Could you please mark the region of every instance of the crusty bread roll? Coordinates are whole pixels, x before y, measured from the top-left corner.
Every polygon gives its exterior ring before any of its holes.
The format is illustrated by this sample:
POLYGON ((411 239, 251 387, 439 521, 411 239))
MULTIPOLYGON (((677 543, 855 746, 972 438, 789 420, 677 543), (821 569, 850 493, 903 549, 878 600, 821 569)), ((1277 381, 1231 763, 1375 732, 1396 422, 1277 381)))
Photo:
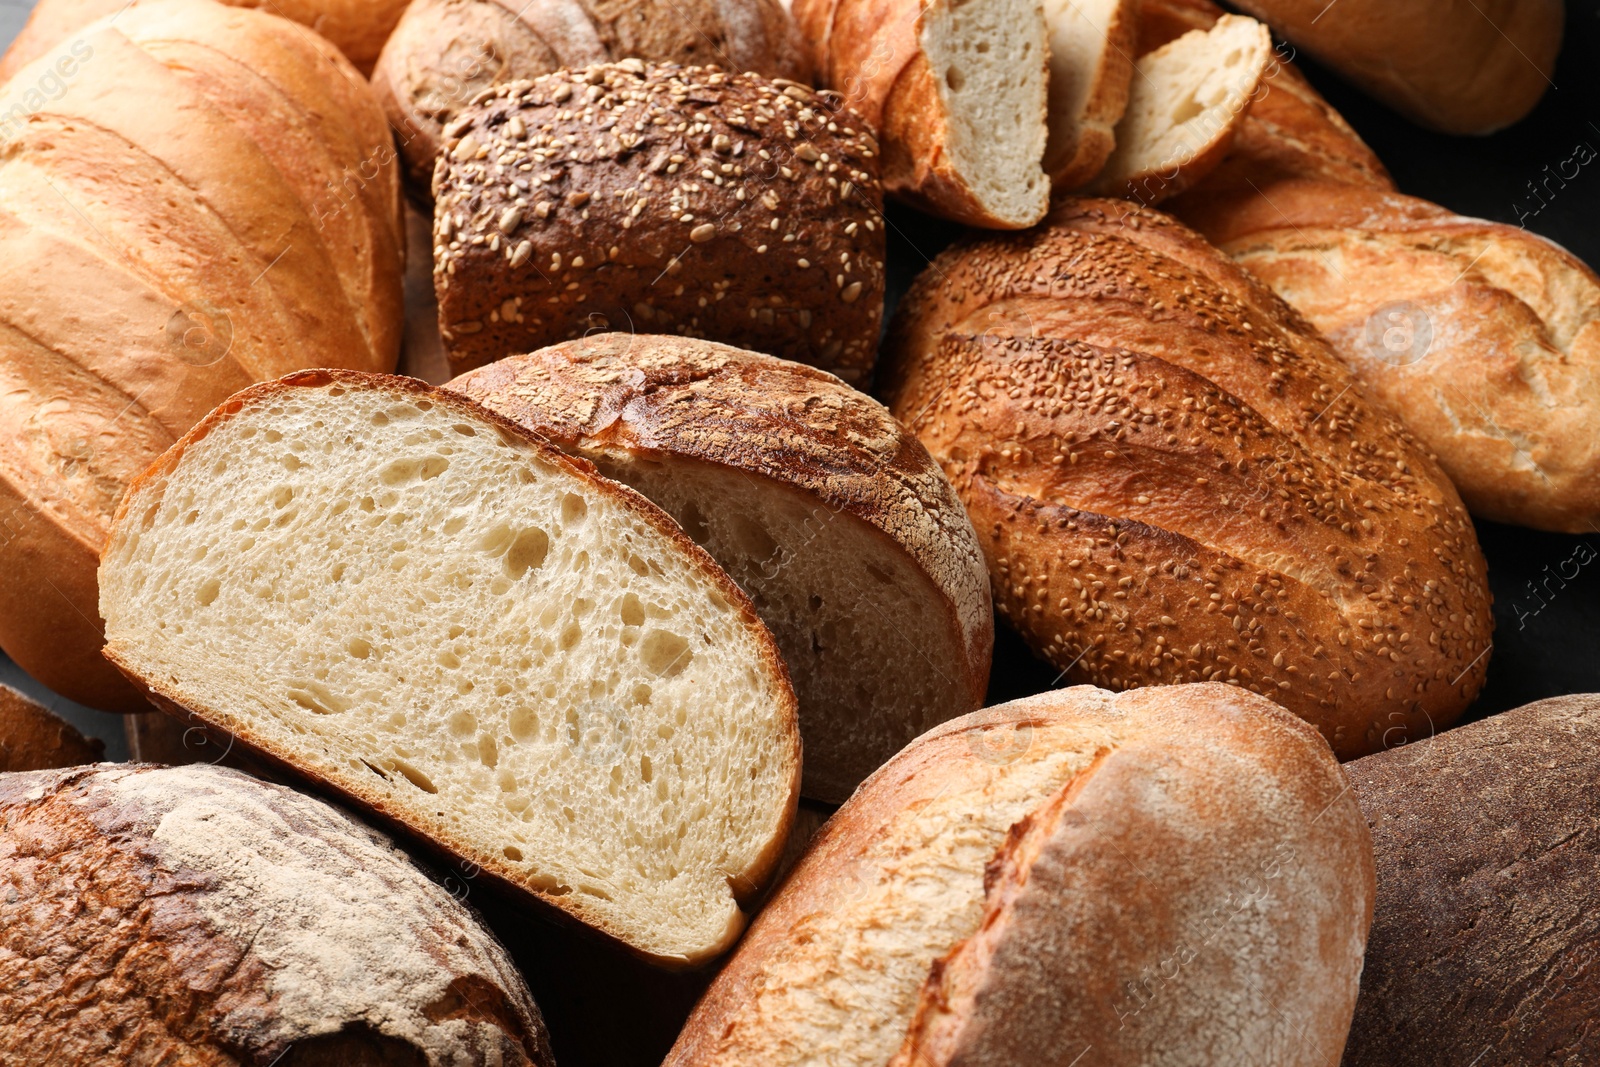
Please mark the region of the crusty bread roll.
POLYGON ((878 180, 877 144, 860 117, 803 87, 715 69, 654 66, 628 60, 490 90, 454 124, 436 177, 435 274, 441 329, 454 371, 591 333, 617 329, 704 337, 821 367, 858 386, 869 381, 883 314, 885 231, 878 180))
POLYGON ((960 501, 922 444, 877 402, 818 370, 722 345, 671 337, 609 333, 500 361, 448 385, 643 493, 669 513, 746 591, 771 629, 795 681, 805 756, 802 790, 807 796, 842 803, 862 780, 918 734, 983 705, 992 649, 993 618, 983 554, 960 501))
POLYGON ((40 770, 96 762, 103 757, 104 745, 100 740, 86 738, 70 724, 47 708, 9 686, 0 685, 0 773, 40 770))
POLYGON ((1356 757, 1447 724, 1464 710, 1482 686, 1493 626, 1483 557, 1464 507, 1433 459, 1393 417, 1372 402, 1323 341, 1276 297, 1192 232, 1157 212, 1118 201, 1069 201, 1032 233, 958 243, 923 273, 900 305, 886 345, 882 382, 892 411, 921 437, 962 495, 987 554, 997 605, 1032 647, 1073 678, 1113 687, 1224 680, 1271 697, 1318 726, 1341 757, 1356 757))
POLYGON ((1592 896, 1600 877, 1600 800, 1594 789, 1600 760, 1600 694, 1551 698, 1349 764, 1354 791, 1371 829, 1377 868, 1377 905, 1345 1067, 1518 1067, 1525 1064, 1583 1064, 1600 1062, 1600 1030, 1594 1025, 1600 1000, 1600 912, 1592 896))
POLYGON ((199 0, 139 4, 83 32, 63 61, 51 52, 0 87, 0 454, 0 574, 0 647, 37 679, 80 704, 125 712, 146 706, 102 658, 94 573, 113 509, 129 481, 218 402, 255 380, 319 364, 392 370, 400 338, 402 253, 396 168, 373 166, 366 181, 346 180, 393 151, 389 131, 363 79, 329 44, 285 19, 199 0), (37 89, 49 79, 65 80, 68 89, 51 99, 37 89))
MULTIPOLYGON (((1581 260, 1525 229, 1459 216, 1439 206, 1400 194, 1369 148, 1291 66, 1283 64, 1251 107, 1227 160, 1210 178, 1166 206, 1232 255, 1314 323, 1372 394, 1400 415, 1438 459, 1472 511, 1484 518, 1562 532, 1590 532, 1600 520, 1600 324, 1600 280, 1581 260)), ((1204 0, 1144 0, 1145 48, 1185 26, 1204 25, 1221 11, 1204 0)))
POLYGON ((1290 41, 1409 118, 1431 128, 1454 134, 1488 134, 1514 123, 1530 112, 1550 86, 1564 29, 1564 0, 1339 0, 1336 10, 1325 0, 1238 0, 1237 6, 1261 18, 1290 41))
POLYGON ((1115 129, 1127 106, 1134 65, 1138 17, 1136 0, 1044 0, 1050 58, 1047 113, 1048 137, 1042 165, 1056 189, 1079 189, 1098 174, 1115 148, 1115 129))
POLYGON ((131 1064, 290 1064, 320 1067, 390 1064, 496 1063, 512 1067, 552 1067, 552 1059, 537 1008, 505 951, 474 915, 383 837, 324 803, 230 770, 201 766, 106 765, 1 776, 0 895, 0 1059, 7 1063, 115 1067, 131 1064))
MULTIPOLYGON (((363 74, 370 74, 384 44, 410 0, 220 0, 230 6, 258 8, 310 27, 337 47, 363 74)), ((18 70, 49 52, 70 51, 72 36, 100 18, 118 15, 135 4, 154 0, 37 0, 26 24, 0 60, 0 83, 18 70)))
POLYGON ((1051 182, 1041 168, 1047 139, 1046 121, 1050 55, 1049 30, 1040 0, 795 0, 794 12, 821 86, 836 91, 879 132, 884 148, 883 181, 887 192, 934 214, 973 226, 1018 230, 1036 223, 1047 210, 1051 182))
POLYGON ((778 857, 795 807, 801 762, 793 693, 777 650, 746 596, 660 509, 462 396, 405 378, 310 370, 238 393, 192 431, 131 487, 117 515, 100 574, 108 657, 149 691, 157 705, 231 734, 239 745, 382 816, 524 897, 589 924, 645 956, 666 962, 700 962, 727 948, 745 923, 738 903, 758 893, 778 857))
POLYGON ((982 1064, 998 1067, 1195 1067, 1255 1063, 1310 1067, 1337 1062, 1354 1006, 1373 897, 1370 842, 1346 780, 1317 733, 1269 701, 1235 688, 1206 683, 1114 695, 1087 687, 1049 692, 955 720, 920 738, 865 783, 825 826, 702 1000, 666 1062, 669 1067, 779 1067, 800 1063, 847 1067, 911 1067, 982 1064))
POLYGON ((372 81, 395 128, 406 166, 408 191, 417 202, 432 202, 431 179, 446 127, 483 89, 573 68, 629 58, 687 65, 712 65, 769 77, 808 81, 808 69, 792 18, 779 0, 631 0, 612 4, 584 3, 579 0, 415 0, 394 30, 372 81))

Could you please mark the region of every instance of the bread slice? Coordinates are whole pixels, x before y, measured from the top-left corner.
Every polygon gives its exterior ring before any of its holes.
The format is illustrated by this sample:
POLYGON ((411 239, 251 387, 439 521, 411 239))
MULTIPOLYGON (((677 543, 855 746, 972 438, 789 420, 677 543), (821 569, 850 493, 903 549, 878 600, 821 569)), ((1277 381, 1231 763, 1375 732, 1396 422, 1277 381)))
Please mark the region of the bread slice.
POLYGON ((700 1002, 665 1067, 945 1067, 975 1064, 1037 1067, 1259 1064, 1312 1067, 1336 1063, 1355 1005, 1374 893, 1371 844, 1359 808, 1331 752, 1314 730, 1262 697, 1231 686, 1209 683, 1112 694, 1089 686, 1049 692, 952 721, 921 737, 870 778, 822 829, 700 1002))
POLYGON ((1054 188, 1068 190, 1081 188, 1098 174, 1115 148, 1115 129, 1128 104, 1138 26, 1136 0, 1045 0, 1044 11, 1049 31, 1050 69, 1049 74, 1048 139, 1043 164, 1054 188))
POLYGON ((866 776, 926 729, 983 705, 994 633, 987 572, 976 535, 954 490, 922 445, 877 402, 820 370, 715 343, 677 337, 609 333, 502 360, 448 384, 634 488, 665 509, 748 592, 783 652, 798 692, 805 761, 802 791, 809 797, 841 803, 866 776))
POLYGON ((800 760, 794 698, 776 648, 743 592, 657 508, 460 396, 405 378, 315 370, 243 391, 214 412, 133 485, 119 510, 99 573, 108 657, 164 707, 231 733, 240 744, 381 815, 500 882, 556 907, 655 960, 697 962, 727 948, 744 924, 738 901, 756 893, 780 854, 796 802, 800 760))
POLYGON ((1224 15, 1209 31, 1193 30, 1138 59, 1128 107, 1116 131, 1117 147, 1092 189, 1097 192, 1133 198, 1149 206, 1189 188, 1221 163, 1259 87, 1272 55, 1271 36, 1266 26, 1245 16, 1224 15))

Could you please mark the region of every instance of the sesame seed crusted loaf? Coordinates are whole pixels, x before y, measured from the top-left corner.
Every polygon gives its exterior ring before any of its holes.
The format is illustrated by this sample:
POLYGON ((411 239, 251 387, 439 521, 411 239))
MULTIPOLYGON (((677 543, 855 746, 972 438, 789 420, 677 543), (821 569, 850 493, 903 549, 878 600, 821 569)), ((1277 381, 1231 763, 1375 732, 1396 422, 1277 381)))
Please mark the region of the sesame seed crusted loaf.
POLYGON ((1354 1007, 1373 898, 1372 848, 1349 784, 1316 731, 1262 697, 1220 684, 1200 684, 1112 694, 1086 686, 1048 692, 953 720, 916 740, 867 781, 825 825, 701 1001, 666 1062, 667 1067, 1211 1067, 1248 1064, 1319 1067, 1337 1063, 1354 1007))
POLYGON ((467 907, 430 879, 384 837, 322 801, 223 768, 102 764, 94 767, 0 775, 0 1059, 9 1064, 70 1064, 80 1067, 178 1063, 195 1067, 363 1067, 367 1065, 550 1067, 553 1063, 538 1010, 505 950, 467 907))
POLYGON ((563 70, 627 58, 692 65, 712 65, 774 77, 809 80, 793 20, 780 0, 414 0, 383 48, 383 56, 373 75, 373 86, 396 130, 406 170, 408 192, 416 201, 432 203, 431 178, 446 126, 484 89, 563 70))
POLYGON ((635 60, 558 73, 490 91, 453 124, 435 176, 435 279, 442 332, 453 369, 458 372, 597 330, 624 329, 707 338, 817 366, 859 386, 870 379, 883 307, 885 241, 875 139, 858 116, 803 86, 703 67, 648 66, 635 60))
POLYGON ((45 707, 9 686, 0 685, 0 772, 28 771, 96 762, 103 756, 104 744, 100 740, 86 738, 70 724, 45 707))
POLYGON ((668 512, 748 593, 778 642, 795 683, 805 753, 802 788, 805 795, 840 803, 872 771, 924 730, 981 706, 988 680, 994 620, 982 552, 962 504, 925 448, 876 401, 820 370, 714 343, 675 337, 609 333, 498 361, 447 384, 641 492, 668 512))
POLYGON ((1160 213, 1119 201, 1067 201, 1035 232, 956 245, 917 280, 890 328, 883 379, 891 408, 939 458, 968 507, 988 557, 997 604, 1033 648, 1072 677, 1114 688, 1207 680, 1227 681, 1271 697, 1319 727, 1341 757, 1350 758, 1433 731, 1458 717, 1482 687, 1492 628, 1485 563, 1463 504, 1431 455, 1388 413, 1371 402, 1320 336, 1268 290, 1192 232, 1160 213))

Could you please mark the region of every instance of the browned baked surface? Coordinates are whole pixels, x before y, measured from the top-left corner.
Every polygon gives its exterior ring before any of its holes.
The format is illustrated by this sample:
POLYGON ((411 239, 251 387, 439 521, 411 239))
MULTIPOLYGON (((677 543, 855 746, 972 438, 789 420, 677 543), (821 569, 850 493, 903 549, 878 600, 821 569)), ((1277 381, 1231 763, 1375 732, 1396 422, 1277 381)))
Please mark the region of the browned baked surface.
POLYGON ((97 762, 103 757, 104 745, 100 740, 86 738, 70 724, 45 707, 9 686, 0 685, 0 773, 41 770, 97 762))
POLYGON ((494 89, 450 128, 449 154, 436 173, 435 274, 443 336, 455 371, 606 328, 703 337, 822 367, 857 385, 870 377, 883 305, 885 236, 875 140, 857 116, 801 86, 707 68, 657 67, 626 61, 494 89))
POLYGON ((407 171, 407 189, 417 201, 432 202, 431 179, 444 129, 480 92, 492 86, 624 58, 707 66, 805 81, 809 75, 792 19, 777 0, 416 0, 384 47, 384 57, 373 75, 373 84, 396 131, 407 171))
POLYGON ((1347 770, 1372 833, 1377 866, 1377 904, 1355 1020, 1344 1062, 1349 1067, 1508 1067, 1525 1064, 1586 1064, 1600 1061, 1596 1007, 1600 1004, 1600 915, 1590 895, 1600 875, 1600 803, 1595 794, 1596 757, 1600 752, 1600 695, 1578 695, 1548 699, 1349 764, 1347 770))
POLYGON ((363 79, 327 42, 282 18, 193 0, 139 4, 83 33, 68 91, 35 107, 28 94, 58 61, 54 51, 0 89, 0 115, 22 107, 26 120, 0 128, 0 350, 0 572, 0 646, 36 678, 80 704, 130 712, 146 706, 98 655, 102 639, 93 574, 112 511, 129 480, 217 403, 252 381, 319 364, 390 370, 397 355, 402 314, 398 180, 392 167, 376 166, 372 180, 344 185, 344 176, 393 151, 387 126, 363 79))
POLYGON ((538 1011, 506 953, 469 910, 428 878, 384 838, 333 807, 233 771, 204 767, 105 766, 0 776, 0 1055, 8 1063, 67 1063, 88 1067, 141 1063, 361 1065, 466 1062, 548 1067, 552 1062, 538 1011))
POLYGON ((1069 201, 1031 234, 961 243, 934 261, 899 307, 886 348, 883 381, 891 409, 920 435, 964 497, 988 556, 997 604, 1032 647, 1074 678, 1113 688, 1207 680, 1226 681, 1265 694, 1316 724, 1343 758, 1362 755, 1453 721, 1482 687, 1492 628, 1484 561, 1465 509, 1433 459, 1362 387, 1302 319, 1199 237, 1162 214, 1114 201, 1069 201))
POLYGON ((853 1067, 967 1064, 1048 1066, 1263 1063, 1310 1066, 1336 1062, 1351 1018, 1373 896, 1371 849, 1346 780, 1315 731, 1260 697, 1221 685, 1165 687, 1115 696, 1086 687, 1050 692, 953 721, 920 738, 867 781, 823 828, 697 1008, 667 1061, 670 1067, 828 1062, 853 1067), (896 917, 941 907, 958 886, 951 873, 988 862, 968 936, 929 953, 896 917), (1028 810, 990 854, 976 855, 980 808, 1009 781, 1032 781, 1028 810), (926 979, 906 997, 885 980, 901 968, 920 968, 926 979), (953 794, 962 810, 930 824, 922 815, 953 794), (825 1014, 848 1010, 852 1035, 827 1031, 825 1014), (899 1051, 884 1059, 860 1051, 867 1044, 899 1051))

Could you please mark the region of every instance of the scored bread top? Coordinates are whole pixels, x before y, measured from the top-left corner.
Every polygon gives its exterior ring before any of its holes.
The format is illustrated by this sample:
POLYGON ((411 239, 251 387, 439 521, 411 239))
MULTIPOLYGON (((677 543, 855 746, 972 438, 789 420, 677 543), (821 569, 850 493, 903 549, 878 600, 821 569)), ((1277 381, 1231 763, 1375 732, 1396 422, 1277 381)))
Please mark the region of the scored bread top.
POLYGON ((821 370, 715 343, 672 337, 611 333, 589 337, 491 364, 447 385, 540 432, 560 446, 667 453, 758 473, 815 495, 834 510, 849 513, 876 527, 908 553, 954 606, 972 662, 987 662, 993 630, 987 573, 963 505, 926 449, 876 401, 821 370))

